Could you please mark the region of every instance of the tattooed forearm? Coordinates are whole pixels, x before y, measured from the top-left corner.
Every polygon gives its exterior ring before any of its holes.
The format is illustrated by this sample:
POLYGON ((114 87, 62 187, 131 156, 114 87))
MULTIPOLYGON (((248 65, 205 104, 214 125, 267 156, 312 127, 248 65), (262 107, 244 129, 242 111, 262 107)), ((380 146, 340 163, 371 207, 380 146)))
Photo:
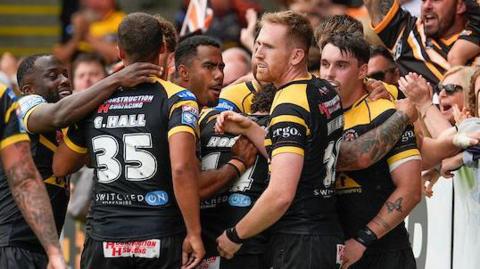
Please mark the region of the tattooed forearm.
POLYGON ((403 212, 402 205, 403 198, 401 197, 393 202, 389 201, 388 200, 385 204, 385 205, 387 209, 388 213, 392 213, 393 211, 397 211, 401 213, 403 212))
POLYGON ((381 22, 393 5, 393 4, 395 0, 364 0, 364 3, 368 10, 371 19, 374 26, 375 26, 381 22))
MULTIPOLYGON (((50 202, 46 189, 40 175, 37 170, 34 164, 31 156, 29 143, 22 142, 13 144, 10 154, 15 153, 17 160, 10 162, 3 160, 6 174, 10 187, 12 195, 18 207, 21 211, 26 221, 30 226, 47 252, 53 247, 60 249, 57 232, 54 220, 50 202)), ((3 159, 10 157, 2 154, 3 159)))
POLYGON ((352 141, 343 141, 340 148, 340 151, 337 163, 337 171, 348 171, 366 168, 375 163, 385 156, 395 145, 409 123, 409 118, 403 111, 397 111, 386 121, 381 125, 376 128, 371 130, 352 141))

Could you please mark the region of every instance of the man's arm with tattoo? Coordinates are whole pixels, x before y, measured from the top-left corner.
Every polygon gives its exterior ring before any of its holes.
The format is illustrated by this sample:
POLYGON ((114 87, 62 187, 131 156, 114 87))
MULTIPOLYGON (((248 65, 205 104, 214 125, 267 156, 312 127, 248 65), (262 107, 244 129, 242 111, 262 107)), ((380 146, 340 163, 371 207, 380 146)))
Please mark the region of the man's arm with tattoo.
POLYGON ((395 145, 410 122, 410 118, 405 112, 398 110, 386 121, 381 125, 376 128, 371 130, 352 141, 342 141, 336 167, 338 171, 348 171, 364 169, 375 163, 385 156, 395 145))
POLYGON ((50 263, 55 268, 65 268, 51 206, 49 197, 44 184, 31 156, 30 146, 30 142, 19 142, 3 148, 1 151, 2 162, 13 197, 24 218, 36 235, 49 257, 50 263))
POLYGON ((401 223, 404 219, 420 201, 422 197, 421 164, 421 160, 411 160, 396 168, 392 173, 392 179, 396 187, 395 191, 391 194, 379 212, 367 225, 375 234, 377 238, 381 238, 391 230, 401 223))
POLYGON ((393 5, 395 1, 396 0, 365 0, 363 1, 368 10, 370 18, 374 27, 378 25, 383 19, 387 14, 393 5))

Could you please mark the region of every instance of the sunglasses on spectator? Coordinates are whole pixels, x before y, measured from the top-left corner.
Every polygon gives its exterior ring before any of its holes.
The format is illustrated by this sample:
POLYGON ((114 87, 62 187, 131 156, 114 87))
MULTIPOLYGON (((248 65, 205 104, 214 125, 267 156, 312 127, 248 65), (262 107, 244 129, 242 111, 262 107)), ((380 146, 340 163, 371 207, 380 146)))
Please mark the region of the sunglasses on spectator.
POLYGON ((439 83, 437 86, 437 90, 439 94, 442 90, 446 90, 445 91, 447 95, 452 95, 457 92, 459 91, 463 91, 463 87, 459 85, 453 84, 443 84, 439 83))
POLYGON ((385 75, 390 72, 394 71, 396 67, 391 67, 383 71, 379 71, 369 74, 368 77, 377 80, 381 80, 382 82, 385 78, 385 75))

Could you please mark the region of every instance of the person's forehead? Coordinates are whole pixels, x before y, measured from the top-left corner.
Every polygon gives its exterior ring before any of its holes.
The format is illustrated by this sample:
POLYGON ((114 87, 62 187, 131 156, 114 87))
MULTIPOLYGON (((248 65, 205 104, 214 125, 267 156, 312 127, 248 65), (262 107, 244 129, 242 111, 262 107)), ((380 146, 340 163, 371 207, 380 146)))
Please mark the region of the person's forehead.
POLYGON ((372 57, 369 59, 369 66, 371 66, 381 68, 386 67, 390 64, 388 59, 381 55, 377 55, 372 57))
POLYGON ((216 46, 205 45, 201 45, 197 47, 197 51, 196 58, 202 62, 205 61, 213 61, 217 62, 218 61, 222 61, 222 54, 220 48, 214 47, 216 46))
POLYGON ((464 83, 465 79, 464 81, 463 75, 464 75, 462 71, 460 71, 449 75, 444 78, 443 83, 444 84, 448 84, 453 83, 460 84, 464 83))
POLYGON ((88 71, 92 70, 95 71, 102 70, 103 68, 103 67, 100 63, 93 61, 84 61, 86 62, 82 62, 78 63, 74 71, 75 72, 79 71, 77 70, 88 71))
MULTIPOLYGON (((287 27, 284 25, 277 23, 265 22, 262 27, 259 34, 258 39, 261 39, 268 35, 268 38, 277 37, 281 38, 285 35, 287 31, 287 27)), ((261 40, 265 42, 270 40, 261 40)))
POLYGON ((354 57, 350 52, 346 51, 342 52, 339 48, 330 43, 326 45, 325 46, 322 51, 322 59, 327 59, 333 61, 352 61, 356 59, 354 57))
POLYGON ((35 62, 35 66, 38 71, 42 72, 47 71, 53 69, 66 69, 66 68, 56 57, 52 56, 43 56, 38 58, 35 62))

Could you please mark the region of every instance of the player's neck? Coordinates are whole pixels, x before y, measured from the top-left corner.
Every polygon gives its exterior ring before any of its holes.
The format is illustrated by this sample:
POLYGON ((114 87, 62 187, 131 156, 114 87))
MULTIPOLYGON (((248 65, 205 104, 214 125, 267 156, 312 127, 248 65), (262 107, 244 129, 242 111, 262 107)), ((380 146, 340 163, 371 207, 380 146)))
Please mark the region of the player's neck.
POLYGON ((341 90, 340 93, 341 98, 342 102, 342 108, 346 109, 349 108, 363 96, 367 93, 363 82, 357 84, 352 90, 341 90))
POLYGON ((299 67, 293 67, 286 71, 282 76, 278 78, 278 80, 273 82, 274 86, 278 88, 292 81, 304 78, 308 78, 309 74, 306 66, 303 66, 299 67))

